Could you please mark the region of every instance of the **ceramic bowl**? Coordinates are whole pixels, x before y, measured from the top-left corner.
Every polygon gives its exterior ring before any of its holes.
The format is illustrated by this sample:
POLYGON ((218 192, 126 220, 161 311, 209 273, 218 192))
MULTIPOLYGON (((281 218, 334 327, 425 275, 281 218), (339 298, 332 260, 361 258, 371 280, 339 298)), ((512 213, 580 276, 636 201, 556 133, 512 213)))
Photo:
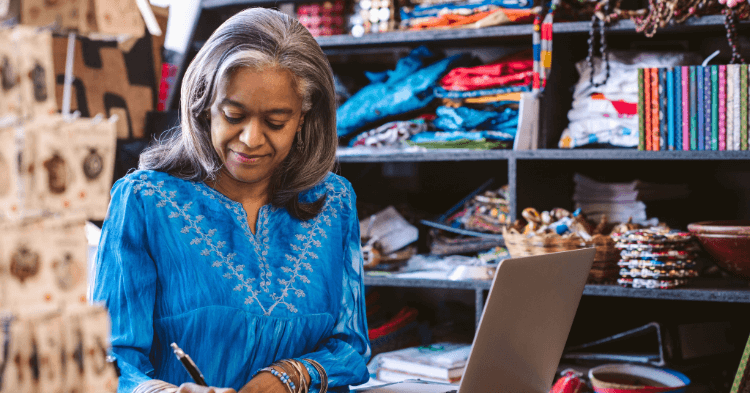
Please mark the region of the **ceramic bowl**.
POLYGON ((663 392, 684 393, 690 382, 689 378, 676 371, 640 365, 628 364, 607 364, 592 368, 589 372, 589 377, 596 393, 659 393, 663 392))
POLYGON ((735 276, 750 280, 750 220, 733 220, 731 221, 708 221, 689 224, 688 229, 699 241, 703 247, 714 259, 718 266, 735 276))

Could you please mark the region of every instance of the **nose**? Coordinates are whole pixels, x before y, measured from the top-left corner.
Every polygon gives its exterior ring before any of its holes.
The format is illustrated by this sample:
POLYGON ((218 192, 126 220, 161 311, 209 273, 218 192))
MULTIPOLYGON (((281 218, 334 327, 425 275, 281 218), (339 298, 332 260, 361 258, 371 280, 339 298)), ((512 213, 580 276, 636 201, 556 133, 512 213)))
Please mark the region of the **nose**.
POLYGON ((251 148, 257 147, 263 145, 265 138, 262 127, 261 120, 259 119, 253 119, 247 123, 243 129, 240 135, 240 141, 246 145, 251 148))

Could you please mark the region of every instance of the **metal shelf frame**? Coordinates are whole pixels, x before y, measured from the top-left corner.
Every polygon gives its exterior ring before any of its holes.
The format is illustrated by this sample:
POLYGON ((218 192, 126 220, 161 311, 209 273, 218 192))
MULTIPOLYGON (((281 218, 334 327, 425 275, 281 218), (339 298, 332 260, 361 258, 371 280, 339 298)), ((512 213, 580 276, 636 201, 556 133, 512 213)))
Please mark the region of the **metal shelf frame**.
MULTIPOLYGON (((595 296, 683 301, 718 302, 744 304, 750 304, 750 283, 742 281, 719 279, 696 279, 693 285, 683 288, 663 290, 659 289, 645 289, 627 288, 617 285, 586 285, 583 296, 595 296)), ((364 277, 365 286, 384 287, 428 288, 440 289, 470 290, 475 292, 475 321, 477 327, 481 318, 485 300, 485 292, 489 290, 492 284, 491 280, 452 280, 401 278, 396 274, 379 274, 367 273, 364 277)))

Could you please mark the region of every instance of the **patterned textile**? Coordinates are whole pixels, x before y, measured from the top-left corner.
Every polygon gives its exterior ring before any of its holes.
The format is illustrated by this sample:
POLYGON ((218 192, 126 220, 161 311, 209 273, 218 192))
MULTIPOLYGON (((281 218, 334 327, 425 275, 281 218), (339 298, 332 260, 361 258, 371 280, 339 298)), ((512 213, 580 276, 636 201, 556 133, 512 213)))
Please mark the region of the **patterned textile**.
MULTIPOLYGON (((359 227, 355 206, 355 195, 349 182, 333 173, 317 186, 300 195, 300 201, 310 202, 325 194, 326 202, 320 214, 309 221, 296 220, 284 209, 266 205, 259 210, 255 234, 250 230, 243 206, 203 183, 183 180, 156 171, 135 171, 114 184, 107 220, 104 224, 96 265, 92 299, 106 304, 112 319, 112 349, 122 373, 118 392, 130 392, 139 384, 153 378, 178 385, 190 381, 190 377, 173 355, 170 345, 174 341, 191 356, 210 385, 240 389, 256 371, 284 358, 311 358, 326 369, 333 392, 348 392, 348 385, 363 383, 369 378, 365 363, 371 355, 365 311, 359 227)), ((310 364, 306 365, 317 393, 321 377, 310 364)))

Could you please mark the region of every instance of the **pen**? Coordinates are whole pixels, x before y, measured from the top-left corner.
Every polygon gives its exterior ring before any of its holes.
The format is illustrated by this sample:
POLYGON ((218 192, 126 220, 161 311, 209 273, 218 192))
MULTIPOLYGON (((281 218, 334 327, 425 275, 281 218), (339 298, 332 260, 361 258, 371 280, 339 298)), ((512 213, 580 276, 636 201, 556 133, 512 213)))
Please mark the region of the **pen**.
POLYGON ((194 381, 197 384, 201 386, 208 386, 205 381, 201 373, 195 364, 192 360, 176 343, 172 343, 171 346, 173 349, 175 355, 194 381))

